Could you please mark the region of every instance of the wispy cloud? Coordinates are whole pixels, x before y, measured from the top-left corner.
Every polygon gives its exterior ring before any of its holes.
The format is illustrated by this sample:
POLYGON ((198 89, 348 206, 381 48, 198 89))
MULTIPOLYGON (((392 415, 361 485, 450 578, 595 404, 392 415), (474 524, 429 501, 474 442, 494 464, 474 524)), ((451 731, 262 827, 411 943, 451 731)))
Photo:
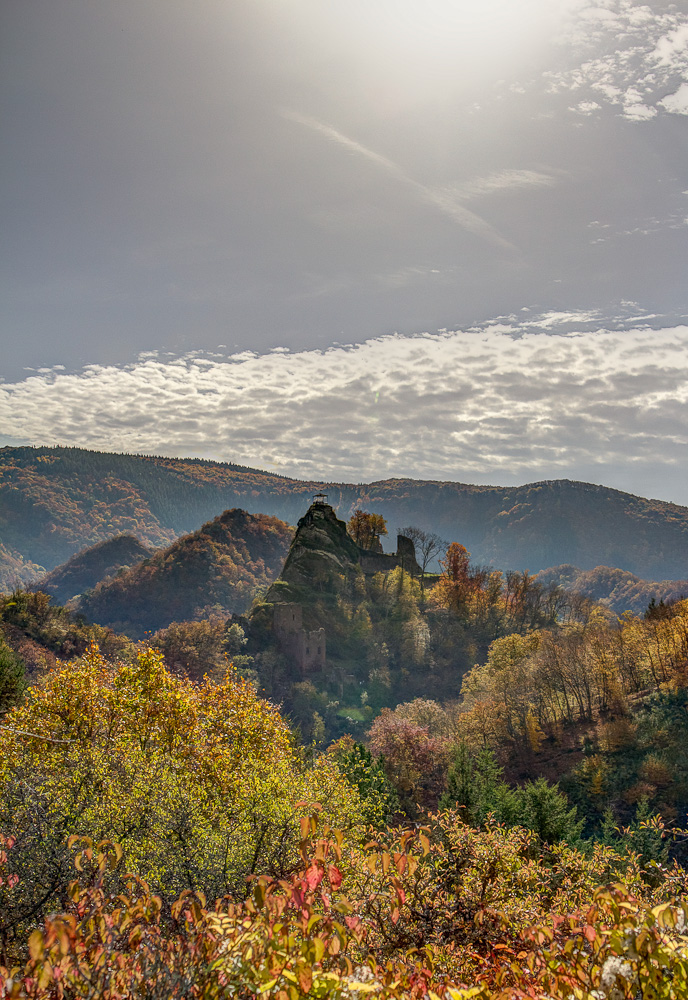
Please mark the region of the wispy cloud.
POLYGON ((605 330, 595 313, 562 312, 518 321, 513 316, 476 329, 408 337, 394 336, 321 351, 249 353, 219 358, 192 354, 168 360, 148 356, 127 367, 92 365, 76 373, 40 373, 16 383, 0 385, 0 424, 6 434, 31 443, 62 443, 103 449, 212 457, 312 478, 360 480, 396 475, 484 481, 568 477, 597 479, 633 485, 641 493, 643 476, 654 485, 671 468, 680 482, 688 441, 688 328, 605 330))
POLYGON ((450 191, 456 199, 467 200, 520 189, 551 187, 556 183, 555 178, 550 174, 530 169, 506 169, 475 178, 453 187, 450 191))
POLYGON ((371 163, 379 170, 414 192, 417 198, 437 209, 464 229, 494 245, 506 250, 514 250, 513 245, 480 216, 463 206, 456 192, 450 189, 430 187, 415 180, 395 162, 346 135, 329 125, 309 116, 285 109, 282 116, 320 134, 371 163))

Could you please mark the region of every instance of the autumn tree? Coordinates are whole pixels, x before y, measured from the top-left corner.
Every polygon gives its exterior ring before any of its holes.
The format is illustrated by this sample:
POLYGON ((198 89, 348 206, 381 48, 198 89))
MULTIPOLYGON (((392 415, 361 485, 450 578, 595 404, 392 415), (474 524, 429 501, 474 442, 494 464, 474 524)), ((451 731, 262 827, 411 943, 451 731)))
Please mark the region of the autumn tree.
POLYGON ((443 737, 430 735, 426 727, 419 725, 388 709, 384 709, 374 721, 369 734, 369 748, 376 757, 381 757, 386 774, 399 795, 402 806, 410 815, 414 814, 419 804, 425 806, 434 804, 437 800, 443 783, 450 747, 449 741, 443 737))
POLYGON ((382 515, 364 511, 360 509, 356 509, 347 523, 347 530, 358 546, 364 549, 372 549, 377 548, 381 536, 388 534, 386 522, 382 515))
POLYGON ((479 584, 472 575, 469 560, 471 555, 461 543, 453 542, 449 546, 444 557, 440 562, 442 573, 434 591, 437 602, 448 609, 459 612, 465 609, 471 594, 475 592, 479 584))
POLYGON ((224 650, 225 624, 224 618, 216 615, 211 618, 198 621, 173 622, 164 629, 158 630, 151 638, 151 644, 162 651, 166 664, 173 672, 184 673, 194 680, 201 681, 205 674, 219 680, 228 667, 228 660, 224 650))
POLYGON ((293 869, 299 836, 294 811, 297 801, 323 801, 323 813, 344 829, 360 822, 357 791, 346 782, 333 759, 322 756, 306 767, 277 708, 255 695, 254 688, 230 672, 219 684, 207 678, 200 685, 171 675, 158 652, 141 648, 133 663, 109 664, 94 647, 84 656, 51 672, 42 689, 31 689, 23 701, 6 715, 0 729, 0 834, 16 837, 12 864, 25 889, 7 905, 0 905, 0 936, 15 933, 66 893, 71 861, 66 839, 73 834, 118 841, 124 853, 124 865, 149 881, 152 890, 168 898, 183 890, 201 890, 211 898, 245 890, 245 877, 255 873, 282 875, 293 869))

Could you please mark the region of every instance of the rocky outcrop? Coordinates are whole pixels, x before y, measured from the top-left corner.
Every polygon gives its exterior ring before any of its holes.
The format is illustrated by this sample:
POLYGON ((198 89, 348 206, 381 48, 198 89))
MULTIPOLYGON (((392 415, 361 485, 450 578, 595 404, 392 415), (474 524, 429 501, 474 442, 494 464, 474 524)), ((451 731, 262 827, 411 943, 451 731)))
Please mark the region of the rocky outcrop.
POLYGON ((266 601, 280 600, 284 592, 279 586, 286 584, 298 587, 314 587, 318 590, 332 573, 349 576, 362 570, 365 575, 389 571, 400 566, 412 575, 420 575, 421 571, 416 559, 413 541, 402 535, 397 536, 397 551, 393 554, 384 554, 378 538, 376 549, 361 549, 348 534, 345 522, 337 518, 333 507, 322 501, 315 501, 300 520, 283 569, 276 584, 268 594, 266 601))
POLYGON ((327 607, 327 600, 333 600, 342 579, 350 581, 357 576, 386 572, 400 566, 413 575, 420 575, 413 542, 404 536, 398 536, 397 553, 385 554, 379 545, 376 549, 361 549, 348 534, 345 522, 337 518, 334 508, 321 498, 317 498, 300 520, 281 574, 267 592, 264 603, 254 610, 253 619, 254 628, 270 628, 280 649, 302 676, 314 670, 323 670, 326 665, 326 635, 317 608, 327 607), (316 628, 304 628, 304 615, 316 628))
POLYGON ((348 534, 345 522, 337 518, 333 507, 323 502, 314 502, 298 522, 297 529, 279 579, 289 584, 309 587, 333 573, 347 575, 358 570, 361 551, 348 534))

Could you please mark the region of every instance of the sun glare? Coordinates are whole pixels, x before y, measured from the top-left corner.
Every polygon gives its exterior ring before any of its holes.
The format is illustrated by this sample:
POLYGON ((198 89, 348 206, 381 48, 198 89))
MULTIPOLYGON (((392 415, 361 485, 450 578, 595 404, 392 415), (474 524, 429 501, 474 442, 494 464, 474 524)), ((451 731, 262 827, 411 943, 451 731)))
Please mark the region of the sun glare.
POLYGON ((426 53, 429 57, 444 58, 453 56, 479 64, 518 60, 524 49, 528 50, 542 38, 554 6, 539 0, 482 0, 467 2, 454 2, 446 0, 379 0, 370 6, 370 13, 380 19, 380 28, 387 36, 390 44, 426 53))
POLYGON ((490 79, 504 79, 516 73, 527 72, 559 21, 563 10, 571 7, 575 0, 408 0, 337 0, 324 4, 319 0, 293 0, 282 9, 299 18, 303 26, 302 40, 320 52, 335 51, 354 67, 355 75, 369 79, 371 86, 419 97, 438 97, 457 88, 486 86, 490 79))

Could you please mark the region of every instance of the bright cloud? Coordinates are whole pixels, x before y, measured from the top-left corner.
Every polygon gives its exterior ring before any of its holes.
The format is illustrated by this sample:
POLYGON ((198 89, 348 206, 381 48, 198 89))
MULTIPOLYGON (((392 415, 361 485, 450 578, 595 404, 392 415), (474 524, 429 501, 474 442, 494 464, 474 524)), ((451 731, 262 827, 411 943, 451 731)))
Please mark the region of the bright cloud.
POLYGON ((672 113, 685 114, 688 99, 683 87, 688 87, 688 16, 673 5, 664 4, 652 6, 627 0, 597 0, 574 9, 565 37, 565 44, 578 54, 578 61, 571 68, 546 73, 550 92, 571 92, 581 100, 569 109, 584 115, 592 114, 599 103, 615 106, 627 120, 641 122, 654 118, 660 109, 672 113))
POLYGON ((688 83, 683 83, 675 93, 669 95, 658 103, 668 111, 679 114, 688 115, 688 83))
POLYGON ((35 444, 63 443, 100 449, 212 457, 316 479, 360 480, 395 475, 455 479, 584 478, 583 470, 598 468, 598 480, 607 480, 610 468, 658 465, 681 469, 688 440, 688 328, 608 330, 591 314, 553 313, 520 324, 512 317, 475 329, 409 337, 391 336, 321 351, 243 353, 221 359, 193 354, 167 361, 147 356, 124 368, 94 364, 76 373, 37 373, 18 383, 0 385, 0 424, 6 434, 35 444))

